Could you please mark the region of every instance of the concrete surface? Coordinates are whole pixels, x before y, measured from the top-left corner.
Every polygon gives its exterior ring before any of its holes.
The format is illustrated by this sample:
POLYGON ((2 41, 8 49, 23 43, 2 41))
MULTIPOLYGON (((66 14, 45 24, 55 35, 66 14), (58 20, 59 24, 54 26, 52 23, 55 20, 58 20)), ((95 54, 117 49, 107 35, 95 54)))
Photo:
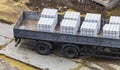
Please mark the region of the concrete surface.
POLYGON ((0 36, 0 46, 4 46, 8 44, 13 40, 11 39, 9 39, 2 36, 0 36))
MULTIPOLYGON (((7 25, 9 24, 0 23, 0 29, 1 27, 0 32, 0 49, 2 49, 3 48, 14 40, 13 37, 13 26, 15 25, 7 25)), ((4 61, 0 59, 0 70, 20 70, 16 68, 11 66, 6 62, 8 61, 4 61)))
POLYGON ((17 60, 19 60, 23 62, 39 68, 42 69, 57 70, 69 70, 69 69, 74 67, 78 64, 70 59, 65 58, 63 57, 59 57, 55 55, 51 54, 52 55, 48 55, 46 56, 37 54, 34 50, 33 52, 31 46, 28 45, 28 43, 23 43, 17 47, 14 47, 15 43, 14 41, 8 45, 3 49, 0 51, 1 53, 6 55, 7 56, 8 56, 17 60))
POLYGON ((13 25, 3 24, 5 23, 0 23, 0 36, 3 36, 7 38, 13 39, 13 29, 14 23, 13 25))
POLYGON ((10 43, 13 39, 13 26, 15 25, 10 25, 2 23, 0 23, 0 48, 2 46, 3 47, 10 43))

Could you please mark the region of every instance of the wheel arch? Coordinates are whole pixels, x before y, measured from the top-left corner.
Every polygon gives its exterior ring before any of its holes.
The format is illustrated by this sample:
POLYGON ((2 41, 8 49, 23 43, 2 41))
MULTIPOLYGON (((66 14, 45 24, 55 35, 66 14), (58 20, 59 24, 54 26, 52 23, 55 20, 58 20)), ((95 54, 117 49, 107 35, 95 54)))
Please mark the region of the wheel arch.
POLYGON ((62 50, 64 50, 66 47, 70 47, 71 46, 75 48, 75 50, 76 48, 79 53, 80 51, 80 50, 79 46, 78 46, 74 44, 65 44, 62 46, 62 50))
POLYGON ((48 42, 46 41, 37 41, 36 45, 41 44, 39 43, 43 44, 47 44, 50 48, 51 49, 53 49, 52 45, 48 42))

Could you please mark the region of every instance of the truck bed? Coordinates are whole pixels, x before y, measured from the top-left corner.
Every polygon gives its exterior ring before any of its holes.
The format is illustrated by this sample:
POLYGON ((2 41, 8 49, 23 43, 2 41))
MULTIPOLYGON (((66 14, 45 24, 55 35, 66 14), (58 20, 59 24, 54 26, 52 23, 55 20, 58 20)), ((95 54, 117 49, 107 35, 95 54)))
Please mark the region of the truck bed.
MULTIPOLYGON (((19 29, 23 29, 28 30, 37 31, 37 26, 38 20, 28 20, 26 19, 21 22, 22 23, 19 27, 19 29)), ((59 34, 60 30, 60 25, 58 23, 55 29, 55 32, 58 32, 59 34)))
MULTIPOLYGON (((22 29, 27 30, 37 31, 37 26, 38 20, 30 20, 24 19, 21 23, 21 24, 18 29, 22 29)), ((60 33, 60 22, 56 25, 55 32, 56 33, 60 33)), ((102 31, 101 29, 97 36, 98 37, 102 37, 102 31)), ((78 31, 77 35, 80 35, 80 32, 78 31)))
POLYGON ((19 29, 23 29, 28 30, 37 31, 37 25, 38 21, 34 20, 24 20, 20 23, 22 23, 19 27, 19 29))
MULTIPOLYGON (((101 30, 97 37, 96 37, 80 36, 79 34, 79 30, 77 35, 63 34, 60 33, 60 26, 59 24, 63 17, 63 15, 59 15, 58 18, 59 16, 58 20, 58 24, 57 25, 54 33, 49 32, 45 32, 37 31, 37 23, 40 17, 40 12, 39 12, 23 11, 20 16, 16 23, 16 24, 14 28, 14 37, 17 38, 33 39, 38 40, 45 40, 49 41, 62 42, 67 43, 82 44, 89 45, 104 46, 111 47, 115 47, 119 48, 120 46, 120 39, 104 38, 102 36, 102 28, 101 30)), ((105 23, 108 23, 108 20, 106 19, 102 19, 102 24, 101 29, 105 23)), ((84 18, 80 19, 83 20, 83 19, 84 18)))

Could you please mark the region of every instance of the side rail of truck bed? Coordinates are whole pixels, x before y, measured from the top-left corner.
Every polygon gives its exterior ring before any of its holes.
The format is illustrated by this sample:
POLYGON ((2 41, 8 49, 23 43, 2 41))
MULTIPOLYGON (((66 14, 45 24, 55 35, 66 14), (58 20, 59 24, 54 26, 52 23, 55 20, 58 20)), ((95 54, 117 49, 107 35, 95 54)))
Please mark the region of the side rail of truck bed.
MULTIPOLYGON (((40 12, 39 12, 23 11, 20 16, 15 25, 14 30, 14 37, 17 38, 30 39, 39 40, 43 40, 57 42, 70 43, 88 45, 103 46, 112 47, 119 48, 120 46, 120 39, 116 39, 104 38, 102 36, 100 37, 90 37, 86 36, 74 35, 63 34, 55 32, 56 33, 44 32, 33 30, 31 30, 19 29, 19 27, 22 23, 23 20, 36 20, 38 21, 40 17, 40 12)), ((108 23, 108 20, 106 19, 102 19, 102 24, 101 28, 105 23, 108 23)), ((63 17, 63 15, 59 15, 58 18, 59 18, 58 21, 60 22, 63 17)), ((83 18, 82 19, 83 21, 83 18)))

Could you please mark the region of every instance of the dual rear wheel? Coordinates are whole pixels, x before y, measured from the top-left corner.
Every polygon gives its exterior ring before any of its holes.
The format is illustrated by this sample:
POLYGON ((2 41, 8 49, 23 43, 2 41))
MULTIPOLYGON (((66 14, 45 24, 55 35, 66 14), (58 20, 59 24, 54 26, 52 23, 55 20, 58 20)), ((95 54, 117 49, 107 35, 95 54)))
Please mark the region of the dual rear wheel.
POLYGON ((67 47, 63 49, 63 53, 66 57, 71 58, 76 58, 80 55, 79 54, 78 50, 74 47, 70 46, 72 47, 67 47))
MULTIPOLYGON (((66 57, 71 58, 77 58, 79 55, 79 51, 78 46, 74 45, 66 44, 62 46, 62 52, 66 57)), ((50 43, 42 41, 41 40, 38 44, 37 42, 36 49, 36 50, 39 54, 46 55, 50 54, 52 50, 52 47, 50 43)))
POLYGON ((46 42, 40 42, 36 44, 36 50, 39 54, 46 55, 50 54, 52 49, 50 44, 46 42))

